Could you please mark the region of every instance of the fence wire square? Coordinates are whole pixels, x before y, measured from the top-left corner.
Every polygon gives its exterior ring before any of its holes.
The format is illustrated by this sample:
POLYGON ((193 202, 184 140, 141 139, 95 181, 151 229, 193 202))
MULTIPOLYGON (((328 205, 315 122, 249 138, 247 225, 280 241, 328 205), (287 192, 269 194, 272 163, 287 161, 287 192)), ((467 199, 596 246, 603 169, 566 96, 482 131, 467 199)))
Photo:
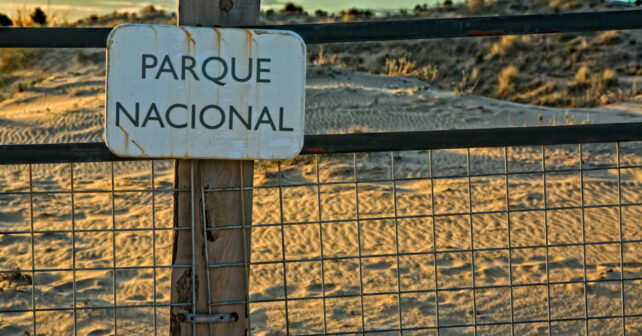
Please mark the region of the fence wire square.
MULTIPOLYGON (((642 142, 599 144, 318 155, 304 155, 284 162, 255 162, 254 185, 243 189, 253 193, 250 257, 247 263, 217 264, 217 256, 210 256, 210 275, 238 266, 247 266, 249 284, 250 335, 468 335, 639 334, 642 330, 642 142)), ((176 306, 191 308, 191 302, 171 302, 171 270, 192 265, 172 265, 172 246, 176 232, 190 227, 174 228, 174 195, 193 191, 174 187, 174 161, 147 161, 14 165, 0 166, 0 335, 168 335, 170 308, 176 306)), ((242 191, 238 188, 205 191, 205 196, 242 191)), ((227 305, 231 302, 210 302, 211 307, 227 305)))

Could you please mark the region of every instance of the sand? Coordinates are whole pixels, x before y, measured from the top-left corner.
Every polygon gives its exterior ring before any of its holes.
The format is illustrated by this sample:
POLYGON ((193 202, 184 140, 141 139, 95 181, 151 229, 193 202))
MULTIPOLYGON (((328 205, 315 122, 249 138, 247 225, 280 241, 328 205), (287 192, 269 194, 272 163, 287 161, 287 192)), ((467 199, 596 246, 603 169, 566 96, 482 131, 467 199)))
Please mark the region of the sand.
MULTIPOLYGON (((467 150, 433 151, 431 180, 427 151, 320 156, 318 168, 312 155, 283 163, 280 175, 274 163, 256 162, 254 185, 264 187, 254 191, 253 225, 251 261, 264 263, 251 267, 250 296, 253 300, 278 300, 284 298, 282 256, 295 261, 285 267, 288 299, 314 297, 318 299, 289 301, 287 319, 283 302, 251 304, 252 335, 283 335, 287 323, 291 334, 311 334, 327 332, 360 333, 362 322, 360 294, 363 290, 363 321, 367 330, 400 328, 418 328, 436 326, 436 299, 439 302, 439 325, 482 323, 511 322, 510 279, 512 274, 514 321, 547 320, 549 295, 551 318, 584 318, 584 273, 588 280, 627 278, 624 288, 626 314, 641 314, 642 281, 642 248, 635 242, 623 246, 624 264, 620 265, 620 232, 618 207, 596 207, 584 209, 585 241, 607 243, 582 247, 582 206, 618 205, 618 170, 613 168, 579 173, 578 145, 538 148, 508 148, 509 172, 532 172, 504 177, 504 149, 470 149, 470 173, 492 175, 467 179, 467 150), (285 253, 281 245, 281 228, 279 206, 279 180, 282 185, 285 253), (565 170, 546 174, 545 182, 540 172, 542 154, 546 159, 546 170, 565 170), (549 244, 576 244, 545 249, 547 236, 549 244), (544 286, 547 281, 575 283, 544 286), (543 206, 574 209, 541 210, 543 206), (470 254, 471 235, 476 253, 470 254), (324 295, 349 297, 319 299, 324 295), (584 181, 583 201, 580 180, 584 181)), ((0 335, 32 335, 32 289, 37 308, 85 307, 108 307, 114 303, 124 306, 147 306, 117 309, 117 334, 153 334, 155 312, 158 334, 168 334, 168 308, 152 308, 153 303, 169 304, 169 269, 151 267, 171 264, 172 231, 162 229, 172 227, 172 162, 154 162, 154 198, 149 191, 152 185, 151 162, 114 163, 115 198, 111 200, 111 163, 73 164, 75 197, 71 198, 70 164, 33 166, 33 186, 35 193, 30 212, 28 166, 0 166, 0 271, 14 271, 0 275, 0 308, 27 311, 0 314, 0 335), (31 216, 35 230, 33 267, 48 270, 31 275, 31 216), (75 265, 77 272, 63 271, 75 265), (119 270, 111 271, 115 259, 119 270)), ((380 76, 329 67, 311 67, 308 74, 306 130, 308 134, 421 130, 641 121, 642 107, 638 100, 592 109, 560 109, 536 107, 437 90, 414 78, 380 76)), ((25 71, 24 76, 42 76, 42 81, 0 103, 0 144, 102 141, 104 98, 104 64, 79 64, 73 51, 52 51, 33 73, 25 71)), ((605 282, 586 285, 588 316, 621 315, 620 282, 605 282)), ((79 335, 114 335, 113 309, 79 309, 75 316, 79 335)), ((73 335, 74 313, 68 310, 36 313, 37 335, 73 335)), ((620 196, 622 204, 641 204, 642 170, 631 168, 621 170, 620 196)), ((614 143, 583 146, 584 167, 613 167, 616 163, 614 143)), ((622 237, 626 240, 642 240, 641 206, 622 206, 622 237)), ((621 319, 590 320, 590 334, 622 334, 621 319)), ((641 144, 621 145, 621 166, 642 164, 641 144)), ((584 320, 552 323, 553 334, 584 334, 584 320)), ((516 325, 516 335, 543 335, 549 331, 547 322, 516 325)), ((479 327, 478 333, 500 335, 510 332, 510 325, 479 327)), ((642 334, 642 319, 626 319, 627 334, 642 334)), ((447 328, 442 335, 473 334, 473 328, 447 328)), ((403 335, 435 335, 434 330, 415 330, 403 335)))

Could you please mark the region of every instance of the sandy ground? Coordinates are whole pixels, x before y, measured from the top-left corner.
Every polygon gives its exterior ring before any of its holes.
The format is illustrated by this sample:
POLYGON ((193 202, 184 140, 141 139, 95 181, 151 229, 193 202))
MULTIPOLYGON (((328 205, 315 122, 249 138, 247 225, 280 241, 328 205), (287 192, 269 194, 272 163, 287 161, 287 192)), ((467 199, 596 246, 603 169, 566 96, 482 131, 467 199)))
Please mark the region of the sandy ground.
MULTIPOLYGON (((615 144, 583 146, 583 167, 604 168, 579 174, 579 151, 577 146, 508 149, 508 170, 515 175, 504 178, 504 149, 470 149, 470 173, 501 175, 467 178, 466 150, 433 151, 431 177, 427 152, 320 156, 318 170, 314 157, 304 157, 283 163, 281 175, 273 163, 257 162, 254 185, 265 187, 254 191, 253 224, 280 224, 281 214, 285 222, 283 252, 281 226, 254 227, 252 234, 252 262, 267 262, 252 267, 250 297, 255 300, 281 300, 284 296, 282 255, 292 262, 285 267, 288 298, 318 297, 314 299, 289 301, 287 311, 283 302, 253 304, 251 320, 253 335, 283 335, 287 324, 292 334, 322 334, 325 320, 327 332, 359 333, 364 323, 367 330, 399 328, 417 328, 435 326, 438 301, 440 325, 511 322, 511 293, 514 321, 546 321, 550 309, 551 319, 583 318, 586 310, 590 316, 610 316, 622 314, 620 282, 583 283, 583 279, 631 279, 624 284, 625 314, 642 314, 642 245, 632 242, 620 247, 616 240, 642 240, 641 205, 618 208, 617 203, 641 203, 642 168, 621 169, 619 187, 615 144), (542 155, 546 160, 546 170, 566 170, 541 174, 542 155), (282 185, 283 213, 279 213, 279 180, 282 185), (583 240, 602 244, 582 246, 583 240), (546 249, 548 244, 571 244, 546 249), (324 295, 349 297, 318 299, 324 295), (323 185, 297 186, 318 181, 323 185), (550 282, 574 282, 546 286, 550 282), (482 251, 466 252, 471 246, 482 251)), ((69 164, 33 166, 34 192, 33 208, 30 212, 28 166, 0 166, 0 270, 14 272, 0 274, 0 310, 30 310, 33 296, 38 309, 78 307, 107 307, 115 303, 125 306, 150 305, 169 302, 169 269, 150 267, 171 264, 172 231, 161 230, 172 226, 172 193, 172 163, 164 161, 154 163, 154 186, 160 190, 152 195, 151 162, 114 163, 114 199, 111 195, 111 164, 105 163, 74 164, 73 199, 69 164), (31 276, 33 247, 33 267, 46 270, 31 276), (30 232, 32 216, 34 229, 33 242, 30 232), (64 271, 75 266, 84 270, 64 271)), ((461 96, 431 88, 426 83, 408 78, 379 76, 326 67, 312 67, 308 75, 306 134, 364 131, 390 131, 638 121, 642 119, 640 100, 594 109, 557 109, 527 106, 473 96, 461 96)), ((74 72, 52 71, 66 55, 61 50, 42 82, 0 103, 0 144, 103 141, 104 75, 101 65, 74 65, 74 72)), ((152 335, 155 315, 158 334, 167 334, 168 312, 167 308, 119 308, 116 313, 118 335, 152 335)), ((75 315, 79 335, 114 335, 113 309, 80 309, 75 315)), ((73 335, 74 314, 70 311, 45 311, 36 313, 37 335, 73 335)), ((32 335, 32 313, 0 313, 0 335, 32 335)), ((623 334, 621 319, 599 319, 589 321, 590 335, 623 334)), ((620 149, 622 167, 642 164, 642 145, 624 143, 620 149)), ((551 323, 552 334, 584 334, 584 320, 551 323)), ((516 325, 517 335, 547 335, 547 322, 516 325)), ((625 328, 629 335, 642 334, 642 319, 627 318, 625 328)), ((510 332, 510 325, 479 327, 478 333, 500 335, 510 332)), ((442 335, 474 334, 472 328, 444 328, 442 335)), ((403 335, 429 335, 435 331, 416 330, 403 335)))

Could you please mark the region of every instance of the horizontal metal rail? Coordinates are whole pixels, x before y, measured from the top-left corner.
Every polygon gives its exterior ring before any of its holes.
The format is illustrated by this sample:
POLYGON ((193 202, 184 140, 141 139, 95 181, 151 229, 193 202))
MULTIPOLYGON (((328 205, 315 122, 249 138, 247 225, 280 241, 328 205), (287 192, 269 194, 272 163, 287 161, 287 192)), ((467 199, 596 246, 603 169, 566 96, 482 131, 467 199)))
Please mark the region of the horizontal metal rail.
MULTIPOLYGON (((434 19, 395 20, 322 24, 272 25, 245 28, 281 29, 293 31, 301 35, 307 44, 371 41, 419 39, 530 34, 563 33, 634 29, 642 29, 642 9, 621 11, 587 12, 550 14, 434 19)), ((107 27, 93 28, 70 28, 0 28, 0 47, 43 48, 105 48, 108 35, 112 29, 107 27)))
MULTIPOLYGON (((302 154, 329 154, 363 152, 376 152, 465 148, 505 147, 597 143, 635 141, 642 141, 642 122, 633 123, 534 127, 431 131, 376 133, 320 135, 306 135, 302 154)), ((111 153, 104 143, 70 143, 64 144, 2 145, 0 149, 0 164, 23 164, 84 162, 127 161, 132 159, 118 157, 111 153)))

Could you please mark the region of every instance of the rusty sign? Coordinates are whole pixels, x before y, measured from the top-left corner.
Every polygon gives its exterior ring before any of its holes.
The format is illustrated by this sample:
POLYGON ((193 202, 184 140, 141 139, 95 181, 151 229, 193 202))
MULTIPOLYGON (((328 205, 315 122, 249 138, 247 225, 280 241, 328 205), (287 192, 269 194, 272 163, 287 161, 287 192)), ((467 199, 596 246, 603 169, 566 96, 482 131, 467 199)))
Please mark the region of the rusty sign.
POLYGON ((126 24, 115 28, 108 37, 107 85, 105 135, 107 145, 114 154, 127 157, 241 159, 285 159, 297 156, 303 145, 306 49, 303 40, 293 32, 272 30, 188 27, 126 24))

